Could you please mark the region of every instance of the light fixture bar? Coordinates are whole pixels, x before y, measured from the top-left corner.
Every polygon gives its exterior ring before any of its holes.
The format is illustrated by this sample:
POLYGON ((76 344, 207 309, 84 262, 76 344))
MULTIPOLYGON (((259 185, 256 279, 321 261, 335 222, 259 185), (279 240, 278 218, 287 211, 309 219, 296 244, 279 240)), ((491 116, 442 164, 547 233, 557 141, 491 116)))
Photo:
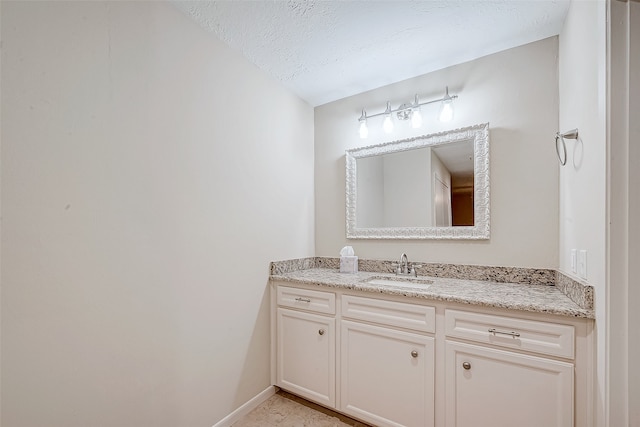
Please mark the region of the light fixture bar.
MULTIPOLYGON (((389 106, 385 111, 379 113, 371 114, 366 113, 364 109, 362 115, 358 120, 360 121, 362 120, 397 112, 422 106, 439 102, 447 101, 455 99, 459 96, 455 95, 449 95, 447 86, 445 96, 441 98, 433 100, 411 104, 407 108, 406 104, 402 104, 397 108, 392 110, 389 106)), ((386 105, 390 106, 389 101, 386 105)))

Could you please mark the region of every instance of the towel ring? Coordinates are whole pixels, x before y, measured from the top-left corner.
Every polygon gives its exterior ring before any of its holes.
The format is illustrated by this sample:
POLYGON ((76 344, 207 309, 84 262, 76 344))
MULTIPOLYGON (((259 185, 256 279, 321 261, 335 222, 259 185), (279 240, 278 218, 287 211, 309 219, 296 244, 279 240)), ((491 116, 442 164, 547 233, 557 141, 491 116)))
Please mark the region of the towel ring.
POLYGON ((562 166, 566 165, 566 160, 567 155, 566 148, 566 144, 564 140, 560 135, 561 134, 557 133, 555 139, 556 149, 557 155, 562 166), (563 154, 561 156, 560 149, 558 143, 559 139, 562 143, 562 150, 563 154))
POLYGON ((562 166, 566 165, 567 157, 566 145, 565 138, 572 139, 578 139, 578 129, 574 129, 563 133, 558 132, 556 133, 555 142, 557 155, 562 166), (560 140, 562 144, 562 155, 560 149, 558 142, 560 140))

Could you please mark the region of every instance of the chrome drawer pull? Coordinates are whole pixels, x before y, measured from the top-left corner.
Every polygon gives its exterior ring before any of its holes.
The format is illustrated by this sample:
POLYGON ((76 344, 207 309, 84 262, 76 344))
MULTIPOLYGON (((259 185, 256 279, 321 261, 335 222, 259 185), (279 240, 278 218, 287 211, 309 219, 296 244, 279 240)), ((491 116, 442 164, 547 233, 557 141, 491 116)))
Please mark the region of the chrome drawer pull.
POLYGON ((311 301, 311 300, 306 298, 296 297, 295 299, 296 301, 310 303, 311 301))
POLYGON ((495 336, 496 334, 500 334, 505 335, 512 336, 513 338, 520 337, 520 333, 512 331, 502 331, 498 330, 495 328, 492 328, 488 329, 488 332, 493 334, 495 336))

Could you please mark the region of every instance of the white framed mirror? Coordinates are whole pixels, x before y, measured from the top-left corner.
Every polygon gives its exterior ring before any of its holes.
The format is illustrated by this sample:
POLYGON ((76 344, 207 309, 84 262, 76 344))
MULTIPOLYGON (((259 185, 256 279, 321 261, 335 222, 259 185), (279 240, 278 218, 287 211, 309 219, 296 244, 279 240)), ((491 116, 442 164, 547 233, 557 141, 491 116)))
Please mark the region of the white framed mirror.
POLYGON ((346 229, 347 239, 490 239, 489 142, 489 123, 459 129, 354 149, 346 150, 346 229))

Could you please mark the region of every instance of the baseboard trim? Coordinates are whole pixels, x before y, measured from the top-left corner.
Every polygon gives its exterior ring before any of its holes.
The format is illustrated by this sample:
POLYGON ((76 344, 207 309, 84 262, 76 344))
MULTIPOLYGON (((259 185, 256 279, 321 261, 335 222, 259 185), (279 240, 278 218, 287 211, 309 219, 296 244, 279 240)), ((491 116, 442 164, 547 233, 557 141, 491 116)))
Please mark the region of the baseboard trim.
POLYGON ((231 427, 235 423, 276 393, 276 386, 269 386, 269 387, 232 412, 213 426, 214 427, 231 427))

